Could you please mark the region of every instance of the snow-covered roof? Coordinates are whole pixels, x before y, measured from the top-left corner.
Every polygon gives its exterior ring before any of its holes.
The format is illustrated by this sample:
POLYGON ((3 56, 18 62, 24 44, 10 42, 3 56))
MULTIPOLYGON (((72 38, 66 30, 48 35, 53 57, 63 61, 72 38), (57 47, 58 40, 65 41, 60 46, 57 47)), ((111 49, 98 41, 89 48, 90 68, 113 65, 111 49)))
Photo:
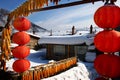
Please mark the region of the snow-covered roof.
MULTIPOLYGON (((38 38, 40 38, 40 36, 39 35, 28 32, 24 31, 31 36, 38 38)), ((12 32, 13 34, 19 31, 16 30, 13 30, 12 32)))
POLYGON ((28 35, 29 33, 29 35, 37 38, 41 38, 40 37, 39 35, 27 32, 28 35))
POLYGON ((80 44, 87 43, 85 44, 89 45, 93 43, 93 37, 90 37, 87 35, 82 36, 84 35, 69 35, 67 36, 45 36, 40 38, 38 43, 41 44, 58 44, 71 45, 80 44))

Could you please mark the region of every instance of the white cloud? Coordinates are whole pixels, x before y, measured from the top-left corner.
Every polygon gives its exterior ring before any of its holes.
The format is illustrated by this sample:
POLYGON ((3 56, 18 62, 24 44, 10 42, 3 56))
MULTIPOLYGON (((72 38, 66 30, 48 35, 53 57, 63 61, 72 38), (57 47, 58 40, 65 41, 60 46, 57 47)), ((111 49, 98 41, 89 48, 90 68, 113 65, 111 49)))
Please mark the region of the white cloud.
MULTIPOLYGON (((89 27, 92 23, 92 25, 96 26, 94 22, 93 17, 94 14, 97 9, 98 8, 103 5, 104 5, 104 3, 100 1, 101 2, 95 2, 94 5, 92 3, 88 4, 78 5, 80 6, 75 6, 67 8, 56 10, 55 9, 55 13, 53 10, 53 13, 50 17, 43 21, 37 22, 36 23, 43 27, 48 29, 51 30, 51 29, 56 30, 71 29, 71 28, 74 24, 77 28, 89 27)), ((119 0, 115 3, 120 6, 120 0, 119 0)))

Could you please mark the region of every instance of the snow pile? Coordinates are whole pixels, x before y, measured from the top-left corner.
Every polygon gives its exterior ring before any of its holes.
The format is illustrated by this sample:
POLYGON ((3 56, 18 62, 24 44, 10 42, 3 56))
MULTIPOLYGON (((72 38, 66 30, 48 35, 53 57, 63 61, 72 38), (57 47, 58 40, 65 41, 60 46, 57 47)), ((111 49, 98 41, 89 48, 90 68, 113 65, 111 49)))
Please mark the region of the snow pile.
POLYGON ((76 44, 80 44, 87 43, 85 44, 89 45, 93 43, 93 38, 81 35, 70 35, 72 36, 69 35, 67 36, 45 36, 40 38, 39 43, 40 44, 66 44, 67 46, 67 44, 71 45, 76 44))
MULTIPOLYGON (((46 49, 41 49, 40 51, 30 50, 30 55, 26 58, 30 61, 31 65, 30 67, 39 66, 37 65, 45 64, 49 62, 49 60, 45 59, 45 57, 46 49)), ((8 70, 13 71, 12 66, 13 62, 18 58, 14 58, 10 59, 8 62, 7 60, 6 67, 8 67, 7 71, 8 70)))
MULTIPOLYGON (((51 77, 42 79, 43 80, 93 80, 98 76, 93 66, 93 63, 88 63, 79 61, 77 62, 78 66, 74 67, 59 74, 51 77)), ((30 59, 31 67, 37 66, 43 64, 45 64, 53 60, 46 60, 45 57, 46 49, 42 49, 38 51, 32 50, 31 49, 31 53, 27 58, 29 61, 30 59)), ((16 58, 12 58, 11 60, 7 62, 6 66, 8 67, 8 70, 13 71, 12 66, 13 62, 17 59, 16 58)))
MULTIPOLYGON (((98 75, 95 70, 93 66, 93 62, 96 56, 97 55, 93 52, 87 52, 86 55, 85 59, 87 59, 85 60, 89 62, 83 62, 79 61, 77 62, 78 66, 71 68, 70 69, 63 72, 57 75, 50 77, 42 79, 43 80, 95 80, 96 77, 98 77, 98 75)), ((68 44, 72 45, 73 44, 77 44, 86 43, 88 46, 88 50, 94 50, 95 48, 96 47, 90 45, 94 42, 93 41, 95 34, 81 33, 83 34, 77 35, 78 34, 74 35, 58 36, 44 36, 40 38, 39 43, 42 44, 50 43, 51 44, 68 44)), ((50 61, 54 61, 52 60, 46 60, 45 55, 46 57, 46 49, 42 49, 38 51, 32 50, 30 51, 30 55, 26 58, 30 61, 31 65, 30 67, 38 66, 39 65, 49 63, 50 61)), ((13 70, 12 67, 13 62, 17 59, 15 58, 10 59, 12 60, 7 61, 6 66, 7 66, 8 70, 12 71, 13 70)), ((17 46, 16 44, 12 44, 11 47, 17 46)))
POLYGON ((94 61, 96 57, 96 53, 91 52, 87 52, 86 55, 85 60, 88 62, 93 62, 94 61))
POLYGON ((85 60, 88 62, 93 62, 95 59, 96 58, 95 47, 94 45, 90 45, 89 47, 88 45, 88 52, 86 53, 85 60))

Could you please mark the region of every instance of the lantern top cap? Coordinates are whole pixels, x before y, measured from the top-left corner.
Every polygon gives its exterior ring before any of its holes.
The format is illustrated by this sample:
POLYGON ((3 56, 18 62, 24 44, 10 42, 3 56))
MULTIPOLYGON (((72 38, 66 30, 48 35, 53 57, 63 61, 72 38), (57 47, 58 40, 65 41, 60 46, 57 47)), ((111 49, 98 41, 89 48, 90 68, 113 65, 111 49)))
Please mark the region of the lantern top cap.
POLYGON ((103 5, 112 5, 110 4, 114 5, 115 3, 114 2, 118 1, 116 0, 106 0, 105 4, 103 5))

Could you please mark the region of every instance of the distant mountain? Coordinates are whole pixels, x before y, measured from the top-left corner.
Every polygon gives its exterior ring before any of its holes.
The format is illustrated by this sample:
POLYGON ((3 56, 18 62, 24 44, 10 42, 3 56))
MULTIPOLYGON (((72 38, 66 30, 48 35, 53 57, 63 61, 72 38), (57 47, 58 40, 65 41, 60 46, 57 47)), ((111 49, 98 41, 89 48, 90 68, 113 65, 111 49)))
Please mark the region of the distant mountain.
POLYGON ((8 13, 9 15, 9 11, 1 8, 0 11, 0 26, 4 26, 4 23, 5 25, 7 18, 8 13))
MULTIPOLYGON (((9 11, 4 9, 0 9, 0 32, 3 26, 4 28, 4 26, 7 21, 7 15, 11 12, 9 11)), ((31 23, 31 27, 29 31, 30 32, 43 32, 48 31, 48 30, 37 25, 32 22, 31 23)))
POLYGON ((29 31, 35 32, 33 31, 38 32, 43 32, 48 31, 48 30, 37 25, 32 22, 31 23, 31 27, 29 31))

